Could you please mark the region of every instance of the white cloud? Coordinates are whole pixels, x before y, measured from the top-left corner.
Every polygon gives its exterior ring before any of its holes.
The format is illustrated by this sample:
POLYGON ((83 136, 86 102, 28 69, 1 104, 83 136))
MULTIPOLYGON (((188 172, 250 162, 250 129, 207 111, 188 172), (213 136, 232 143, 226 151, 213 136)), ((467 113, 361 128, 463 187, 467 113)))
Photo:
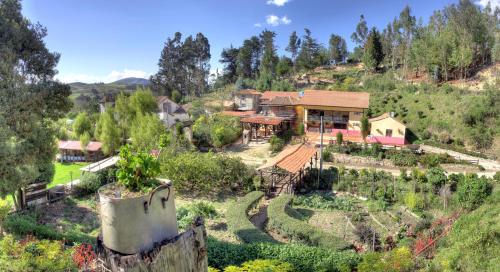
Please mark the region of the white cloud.
POLYGON ((494 11, 496 7, 499 7, 500 9, 500 0, 477 0, 474 2, 478 5, 479 5, 484 8, 490 1, 492 9, 494 11))
POLYGON ((76 74, 78 73, 60 74, 56 75, 56 79, 60 80, 62 82, 66 83, 77 82, 92 83, 101 82, 108 83, 116 81, 120 79, 126 78, 128 77, 147 78, 152 74, 139 70, 125 69, 121 71, 111 71, 108 75, 102 76, 86 74, 76 74))
POLYGON ((266 23, 271 26, 277 26, 282 24, 287 25, 291 23, 292 21, 286 15, 282 17, 281 18, 273 14, 266 16, 266 23))
POLYGON ((291 1, 289 0, 268 0, 266 3, 269 5, 275 5, 280 7, 285 5, 287 3, 291 1))
POLYGON ((258 27, 258 28, 262 27, 262 24, 260 23, 256 23, 255 22, 254 27, 258 27))

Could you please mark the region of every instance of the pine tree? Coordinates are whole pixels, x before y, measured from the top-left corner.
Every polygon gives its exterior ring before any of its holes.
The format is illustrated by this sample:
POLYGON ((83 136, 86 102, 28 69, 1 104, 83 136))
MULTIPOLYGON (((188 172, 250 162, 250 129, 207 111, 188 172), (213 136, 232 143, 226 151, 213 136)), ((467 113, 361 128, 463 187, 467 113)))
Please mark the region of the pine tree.
POLYGON ((382 61, 384 56, 383 51, 382 44, 380 40, 380 35, 376 28, 372 28, 367 38, 366 43, 364 47, 363 62, 368 69, 376 69, 382 61))
POLYGON ((347 50, 346 41, 340 36, 333 34, 330 36, 329 45, 329 51, 330 59, 335 61, 337 63, 343 62, 347 56, 347 50))

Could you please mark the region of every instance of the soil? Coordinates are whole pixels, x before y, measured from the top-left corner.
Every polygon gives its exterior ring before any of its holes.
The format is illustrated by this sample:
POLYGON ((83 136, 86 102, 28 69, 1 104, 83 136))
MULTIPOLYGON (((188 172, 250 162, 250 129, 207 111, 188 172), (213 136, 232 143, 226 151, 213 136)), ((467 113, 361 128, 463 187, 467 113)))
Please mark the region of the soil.
POLYGON ((121 184, 117 183, 112 183, 110 184, 109 184, 104 187, 103 186, 99 192, 99 193, 110 198, 121 199, 134 198, 141 197, 150 193, 154 188, 150 188, 147 192, 138 191, 138 192, 131 191, 121 184))

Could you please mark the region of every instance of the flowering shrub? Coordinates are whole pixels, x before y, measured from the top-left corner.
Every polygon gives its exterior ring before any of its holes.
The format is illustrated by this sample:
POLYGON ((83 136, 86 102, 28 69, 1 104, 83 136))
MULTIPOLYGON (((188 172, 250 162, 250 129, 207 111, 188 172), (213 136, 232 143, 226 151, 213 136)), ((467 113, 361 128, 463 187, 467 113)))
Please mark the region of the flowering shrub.
POLYGON ((93 266, 97 256, 96 255, 92 248, 92 245, 88 244, 81 244, 78 246, 76 246, 72 255, 73 262, 76 264, 79 269, 85 271, 89 270, 93 266))

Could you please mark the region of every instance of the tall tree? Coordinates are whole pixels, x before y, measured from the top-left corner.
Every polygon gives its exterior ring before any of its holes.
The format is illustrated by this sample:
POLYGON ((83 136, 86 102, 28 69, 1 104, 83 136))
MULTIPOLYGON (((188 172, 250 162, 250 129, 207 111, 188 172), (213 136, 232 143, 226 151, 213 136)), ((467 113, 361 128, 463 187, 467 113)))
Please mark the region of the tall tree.
POLYGON ((372 28, 367 38, 366 43, 364 47, 363 62, 368 69, 376 69, 382 61, 384 56, 383 53, 382 44, 380 38, 380 34, 376 28, 372 28))
POLYGON ((352 41, 361 46, 364 46, 368 37, 368 28, 367 23, 364 17, 364 15, 360 15, 360 20, 357 25, 356 27, 356 31, 352 33, 351 37, 352 41))
POLYGON ((47 34, 47 30, 39 24, 33 24, 21 15, 21 3, 16 0, 2 0, 0 6, 0 104, 0 198, 11 194, 18 209, 22 206, 19 196, 22 187, 43 177, 44 181, 50 181, 53 171, 51 166, 56 154, 54 121, 62 117, 71 107, 69 86, 52 80, 56 72, 55 68, 59 60, 59 54, 51 52, 46 48, 43 39, 47 34))
POLYGON ((192 95, 199 96, 207 91, 208 85, 210 50, 209 40, 201 33, 198 33, 195 38, 189 36, 182 42, 182 33, 176 32, 173 38, 168 38, 161 53, 158 65, 159 69, 157 73, 151 77, 153 89, 160 94, 170 95, 173 90, 178 90, 184 96, 192 95))
POLYGON ((321 58, 320 53, 322 48, 320 44, 313 38, 309 29, 304 29, 305 33, 302 40, 301 47, 299 54, 298 54, 296 62, 299 69, 309 70, 315 68, 321 64, 321 58))
POLYGON ((274 44, 274 40, 276 33, 268 30, 264 30, 260 36, 263 49, 263 53, 259 71, 259 78, 257 82, 257 89, 262 90, 270 90, 272 86, 272 81, 275 77, 275 73, 276 65, 279 59, 276 54, 276 48, 274 44))
POLYGON ((238 62, 239 49, 232 46, 228 47, 230 48, 225 48, 223 49, 221 55, 221 59, 218 61, 224 65, 222 77, 226 83, 235 82, 237 78, 238 62))
POLYGON ((298 52, 300 48, 301 42, 300 38, 298 38, 296 31, 293 31, 289 38, 288 46, 286 47, 286 51, 290 52, 292 61, 296 62, 295 61, 298 54, 298 52))
POLYGON ((239 77, 244 78, 255 78, 257 75, 260 63, 261 42, 259 38, 254 36, 249 39, 247 39, 243 42, 243 46, 239 50, 237 60, 237 73, 239 77))
POLYGON ((395 25, 399 29, 395 32, 400 33, 399 52, 400 57, 403 63, 403 75, 406 76, 408 69, 408 62, 410 54, 410 50, 413 38, 416 31, 416 17, 411 15, 411 10, 409 6, 406 6, 401 12, 397 21, 395 25))
POLYGON ((329 45, 329 51, 330 59, 335 61, 335 63, 339 63, 344 61, 347 56, 347 49, 346 42, 342 37, 338 35, 333 34, 330 36, 329 45))
POLYGON ((103 113, 101 115, 96 127, 96 131, 95 133, 98 140, 102 142, 102 147, 103 153, 109 155, 114 154, 116 150, 120 147, 122 141, 121 137, 121 133, 117 123, 114 117, 114 113, 113 109, 109 108, 103 113))

